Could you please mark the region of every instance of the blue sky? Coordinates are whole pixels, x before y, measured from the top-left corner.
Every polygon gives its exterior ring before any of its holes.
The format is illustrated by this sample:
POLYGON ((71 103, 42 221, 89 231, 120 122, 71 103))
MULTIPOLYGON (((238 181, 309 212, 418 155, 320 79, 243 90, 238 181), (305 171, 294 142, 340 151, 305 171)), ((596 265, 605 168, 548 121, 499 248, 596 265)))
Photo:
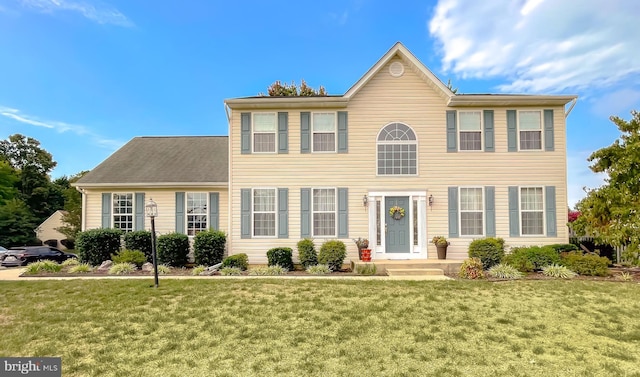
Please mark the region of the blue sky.
POLYGON ((18 132, 38 139, 58 163, 53 178, 92 169, 131 138, 143 135, 225 135, 228 129, 222 100, 226 98, 256 95, 274 81, 306 80, 313 88, 323 84, 330 94, 344 94, 397 40, 403 43, 445 83, 450 77, 461 93, 512 93, 579 94, 579 101, 568 119, 568 169, 570 205, 583 196, 582 186, 597 187, 603 179, 590 172, 586 159, 591 152, 613 142, 619 133, 608 117, 615 114, 629 120, 631 109, 640 109, 640 35, 637 30, 640 8, 638 0, 503 0, 481 1, 447 0, 390 2, 359 0, 228 2, 200 0, 171 1, 111 0, 0 0, 0 139, 18 132))

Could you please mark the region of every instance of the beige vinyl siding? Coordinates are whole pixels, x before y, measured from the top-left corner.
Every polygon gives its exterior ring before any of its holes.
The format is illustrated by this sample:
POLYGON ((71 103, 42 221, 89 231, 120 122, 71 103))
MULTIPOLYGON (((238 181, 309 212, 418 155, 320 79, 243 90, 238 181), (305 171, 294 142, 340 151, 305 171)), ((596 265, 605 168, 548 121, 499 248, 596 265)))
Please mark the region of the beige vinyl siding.
MULTIPOLYGON (((102 193, 106 192, 111 193, 124 193, 129 192, 136 193, 145 192, 145 202, 152 198, 158 207, 158 216, 155 221, 156 232, 160 234, 165 234, 175 232, 175 192, 219 192, 219 225, 221 230, 227 231, 228 217, 227 218, 228 198, 228 191, 225 189, 207 187, 193 188, 179 188, 153 189, 111 188, 107 190, 85 190, 87 194, 86 203, 86 229, 100 228, 102 225, 102 193)), ((149 218, 145 217, 145 229, 150 231, 150 222, 149 218)))
POLYGON ((59 241, 67 238, 68 237, 60 232, 56 229, 65 225, 62 220, 63 214, 61 211, 56 211, 39 226, 36 228, 36 232, 37 238, 43 242, 49 240, 53 239, 58 241, 57 247, 64 250, 65 249, 64 245, 60 244, 59 241))
MULTIPOLYGON (((466 152, 446 153, 446 110, 452 110, 433 85, 424 81, 407 62, 396 57, 390 61, 351 99, 347 109, 322 109, 321 111, 348 111, 348 153, 300 154, 300 112, 315 109, 289 110, 289 153, 269 155, 241 155, 240 146, 240 110, 233 110, 230 129, 231 179, 231 253, 248 253, 251 263, 266 263, 266 250, 276 246, 292 247, 297 258, 296 244, 300 239, 300 187, 347 187, 349 191, 349 239, 343 239, 348 248, 348 259, 357 259, 357 249, 351 238, 368 237, 368 209, 362 205, 362 197, 370 191, 420 191, 434 196, 435 204, 427 210, 427 240, 438 234, 448 236, 448 208, 447 187, 452 186, 495 186, 496 232, 511 246, 534 244, 567 242, 566 217, 566 188, 565 123, 563 106, 554 107, 555 152, 507 152, 506 110, 521 108, 506 107, 458 108, 460 109, 494 110, 495 152, 466 152), (289 239, 240 239, 240 189, 257 187, 283 187, 289 189, 289 239), (509 238, 508 186, 523 185, 556 186, 557 238, 527 237, 509 238), (418 176, 376 176, 376 138, 382 127, 393 122, 401 122, 413 128, 418 138, 418 176), (397 78, 389 75, 388 64, 401 60, 405 66, 404 74, 397 78)), ((463 259, 467 257, 467 247, 472 238, 453 238, 447 256, 452 259, 463 259)), ((429 258, 435 258, 435 246, 428 244, 429 258)), ((316 247, 319 248, 323 240, 316 237, 316 247)), ((540 105, 539 110, 552 108, 540 105)))

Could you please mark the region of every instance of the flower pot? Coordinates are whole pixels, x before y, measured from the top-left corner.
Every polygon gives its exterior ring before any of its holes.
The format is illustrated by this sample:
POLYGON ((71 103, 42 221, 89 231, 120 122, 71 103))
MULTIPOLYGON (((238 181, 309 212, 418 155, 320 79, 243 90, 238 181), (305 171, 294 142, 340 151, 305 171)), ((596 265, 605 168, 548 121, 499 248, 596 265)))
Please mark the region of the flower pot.
POLYGON ((438 259, 446 259, 447 247, 449 246, 447 245, 443 246, 436 246, 438 259))
POLYGON ((369 249, 364 249, 360 250, 361 254, 361 258, 360 259, 364 262, 370 262, 371 260, 371 250, 369 249))

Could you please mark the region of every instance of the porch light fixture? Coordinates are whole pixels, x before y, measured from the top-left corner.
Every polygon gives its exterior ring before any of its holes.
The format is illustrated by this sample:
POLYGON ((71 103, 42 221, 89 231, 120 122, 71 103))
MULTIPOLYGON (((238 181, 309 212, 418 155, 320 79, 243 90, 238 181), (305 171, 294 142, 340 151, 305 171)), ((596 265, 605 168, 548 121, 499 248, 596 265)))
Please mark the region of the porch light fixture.
POLYGON ((430 207, 433 206, 434 202, 434 198, 433 195, 430 195, 428 199, 428 203, 430 207))
POLYGON ((158 214, 157 205, 151 198, 145 206, 145 212, 147 217, 150 217, 151 221, 151 238, 152 254, 152 258, 154 270, 154 281, 156 289, 159 285, 158 276, 157 256, 156 245, 155 220, 158 214))
POLYGON ((368 206, 368 196, 365 194, 363 197, 363 206, 366 207, 368 206))

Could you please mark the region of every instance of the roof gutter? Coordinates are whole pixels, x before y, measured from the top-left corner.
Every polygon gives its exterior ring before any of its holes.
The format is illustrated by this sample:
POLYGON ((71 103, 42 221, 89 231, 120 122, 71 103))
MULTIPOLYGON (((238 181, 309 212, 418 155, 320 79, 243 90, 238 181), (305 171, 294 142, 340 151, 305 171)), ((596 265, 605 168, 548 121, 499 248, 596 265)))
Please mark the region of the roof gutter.
POLYGON ((485 106, 489 105, 496 106, 535 106, 548 105, 563 106, 577 99, 577 95, 457 95, 448 100, 448 106, 452 107, 475 106, 485 106))
POLYGON ((302 96, 290 97, 257 97, 247 98, 227 99, 223 102, 231 109, 267 109, 271 108, 276 109, 315 108, 345 108, 350 100, 341 96, 332 97, 318 96, 308 97, 302 96))
POLYGON ((228 182, 157 182, 153 183, 147 182, 126 183, 122 182, 102 183, 77 183, 70 183, 78 190, 82 190, 86 188, 95 188, 118 187, 136 187, 155 188, 178 187, 221 187, 225 188, 228 187, 228 182))

